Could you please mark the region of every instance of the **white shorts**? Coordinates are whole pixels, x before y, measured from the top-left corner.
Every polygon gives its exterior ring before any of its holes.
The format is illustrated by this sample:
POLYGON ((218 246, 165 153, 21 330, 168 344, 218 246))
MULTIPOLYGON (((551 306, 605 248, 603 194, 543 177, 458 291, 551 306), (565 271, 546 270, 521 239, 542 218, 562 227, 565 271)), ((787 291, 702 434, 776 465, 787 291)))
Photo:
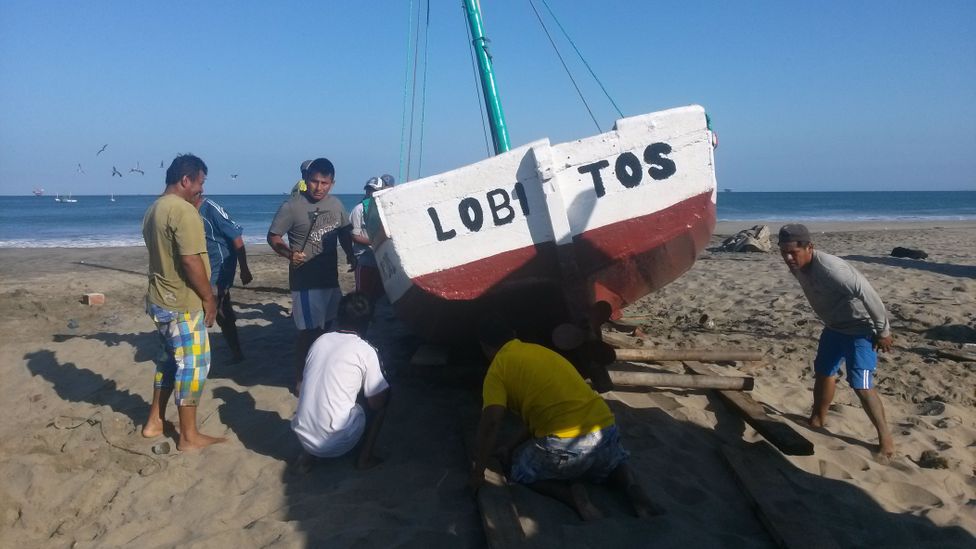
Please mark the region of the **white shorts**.
POLYGON ((339 302, 342 296, 340 288, 319 288, 303 290, 292 291, 292 315, 298 330, 324 329, 328 323, 334 320, 337 315, 339 302))

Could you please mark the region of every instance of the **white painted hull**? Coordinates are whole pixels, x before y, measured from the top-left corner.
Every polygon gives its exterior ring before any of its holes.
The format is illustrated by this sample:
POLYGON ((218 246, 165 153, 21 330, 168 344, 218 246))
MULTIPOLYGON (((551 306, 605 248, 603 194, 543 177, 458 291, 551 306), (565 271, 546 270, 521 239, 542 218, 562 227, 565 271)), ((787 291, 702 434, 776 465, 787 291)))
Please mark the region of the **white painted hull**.
POLYGON ((589 301, 607 301, 616 309, 664 285, 688 269, 707 241, 715 222, 715 178, 713 150, 702 107, 690 106, 619 120, 611 132, 555 146, 543 139, 483 161, 376 193, 371 233, 386 292, 402 316, 429 338, 464 328, 465 320, 484 308, 486 299, 498 301, 515 294, 521 301, 559 287, 565 271, 565 257, 571 257, 584 278, 589 301))

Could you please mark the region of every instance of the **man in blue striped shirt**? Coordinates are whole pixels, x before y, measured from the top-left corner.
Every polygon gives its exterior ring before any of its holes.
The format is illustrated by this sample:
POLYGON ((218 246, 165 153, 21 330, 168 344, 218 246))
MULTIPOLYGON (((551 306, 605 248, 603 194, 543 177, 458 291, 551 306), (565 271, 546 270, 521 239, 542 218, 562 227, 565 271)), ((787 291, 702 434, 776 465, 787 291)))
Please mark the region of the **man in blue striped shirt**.
POLYGON ((218 204, 211 199, 200 196, 196 204, 204 223, 207 249, 211 266, 211 285, 217 300, 217 312, 216 321, 225 337, 231 350, 233 364, 242 361, 244 357, 241 348, 236 326, 236 317, 231 303, 230 294, 238 263, 241 270, 240 278, 243 285, 249 284, 253 278, 247 263, 245 247, 242 236, 243 228, 231 219, 228 213, 218 204))

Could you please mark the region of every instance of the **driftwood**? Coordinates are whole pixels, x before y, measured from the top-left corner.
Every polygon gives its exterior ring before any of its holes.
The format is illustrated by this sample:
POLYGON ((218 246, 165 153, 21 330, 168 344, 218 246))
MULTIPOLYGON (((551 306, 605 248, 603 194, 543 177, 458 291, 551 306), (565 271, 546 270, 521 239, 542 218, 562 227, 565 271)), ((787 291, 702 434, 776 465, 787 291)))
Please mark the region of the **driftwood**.
POLYGON ((840 547, 823 525, 819 524, 818 515, 807 508, 779 467, 785 460, 765 443, 758 443, 742 449, 726 445, 722 449, 722 454, 749 498, 753 502, 757 514, 773 539, 779 547, 791 549, 831 549, 840 547))
POLYGON ((957 361, 968 362, 976 362, 976 355, 959 351, 955 351, 941 350, 937 350, 938 357, 946 358, 957 361))
MULTIPOLYGON (((525 547, 527 540, 519 518, 518 513, 501 467, 497 459, 489 458, 484 475, 484 482, 478 490, 476 496, 488 547, 492 549, 503 549, 525 547)), ((465 437, 465 443, 469 455, 473 457, 476 451, 475 437, 465 437)))
POLYGON ((687 388, 704 389, 718 389, 735 391, 750 390, 754 387, 754 379, 750 377, 730 377, 710 375, 696 375, 661 373, 609 371, 610 378, 615 385, 655 387, 687 388))
MULTIPOLYGON (((727 390, 720 390, 719 395, 726 404, 766 439, 784 453, 788 455, 813 455, 814 451, 813 444, 790 426, 769 416, 761 405, 748 395, 740 392, 727 390)), ((699 375, 712 376, 711 372, 698 363, 690 362, 684 362, 687 368, 699 375)))
POLYGON ((650 362, 667 361, 686 361, 715 362, 738 361, 758 361, 763 359, 763 352, 756 350, 723 350, 697 349, 647 349, 617 348, 615 351, 617 360, 624 361, 650 362))

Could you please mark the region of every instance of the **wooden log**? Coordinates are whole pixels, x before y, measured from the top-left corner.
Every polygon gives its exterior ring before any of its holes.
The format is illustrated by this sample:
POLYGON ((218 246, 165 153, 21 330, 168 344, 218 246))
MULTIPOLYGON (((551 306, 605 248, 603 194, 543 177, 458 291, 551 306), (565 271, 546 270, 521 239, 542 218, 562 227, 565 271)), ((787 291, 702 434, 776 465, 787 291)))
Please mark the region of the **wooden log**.
POLYGON ((618 333, 606 331, 601 333, 602 340, 609 345, 616 348, 629 348, 640 347, 644 345, 644 341, 641 339, 618 333))
POLYGON ((942 358, 947 358, 955 361, 968 362, 976 362, 976 355, 959 351, 940 350, 937 350, 937 355, 942 358))
MULTIPOLYGON (((527 542, 511 492, 508 486, 501 466, 497 459, 490 457, 485 472, 485 480, 479 489, 476 496, 488 547, 492 549, 504 549, 525 547, 527 542)), ((465 444, 469 456, 474 456, 476 445, 474 436, 465 437, 465 444)))
POLYGON ((754 377, 732 377, 709 375, 696 375, 642 372, 609 371, 611 381, 616 385, 654 387, 690 388, 699 389, 718 389, 734 391, 751 390, 754 386, 754 377))
MULTIPOLYGON (((813 455, 814 451, 813 444, 790 426, 769 416, 761 404, 757 402, 748 395, 737 391, 721 390, 717 393, 725 403, 768 441, 785 454, 790 455, 813 455)), ((700 364, 692 362, 684 362, 686 368, 699 375, 714 375, 700 364)))
POLYGON ((778 466, 784 461, 767 443, 763 442, 741 449, 726 445, 720 450, 749 499, 753 502, 757 514, 771 536, 778 546, 790 549, 832 549, 840 547, 822 524, 818 524, 818 515, 808 509, 794 491, 790 483, 778 466))
POLYGON ((616 354, 617 360, 638 362, 643 361, 689 361, 712 362, 737 361, 758 361, 763 359, 763 352, 756 350, 721 350, 699 349, 652 349, 616 348, 616 354))

